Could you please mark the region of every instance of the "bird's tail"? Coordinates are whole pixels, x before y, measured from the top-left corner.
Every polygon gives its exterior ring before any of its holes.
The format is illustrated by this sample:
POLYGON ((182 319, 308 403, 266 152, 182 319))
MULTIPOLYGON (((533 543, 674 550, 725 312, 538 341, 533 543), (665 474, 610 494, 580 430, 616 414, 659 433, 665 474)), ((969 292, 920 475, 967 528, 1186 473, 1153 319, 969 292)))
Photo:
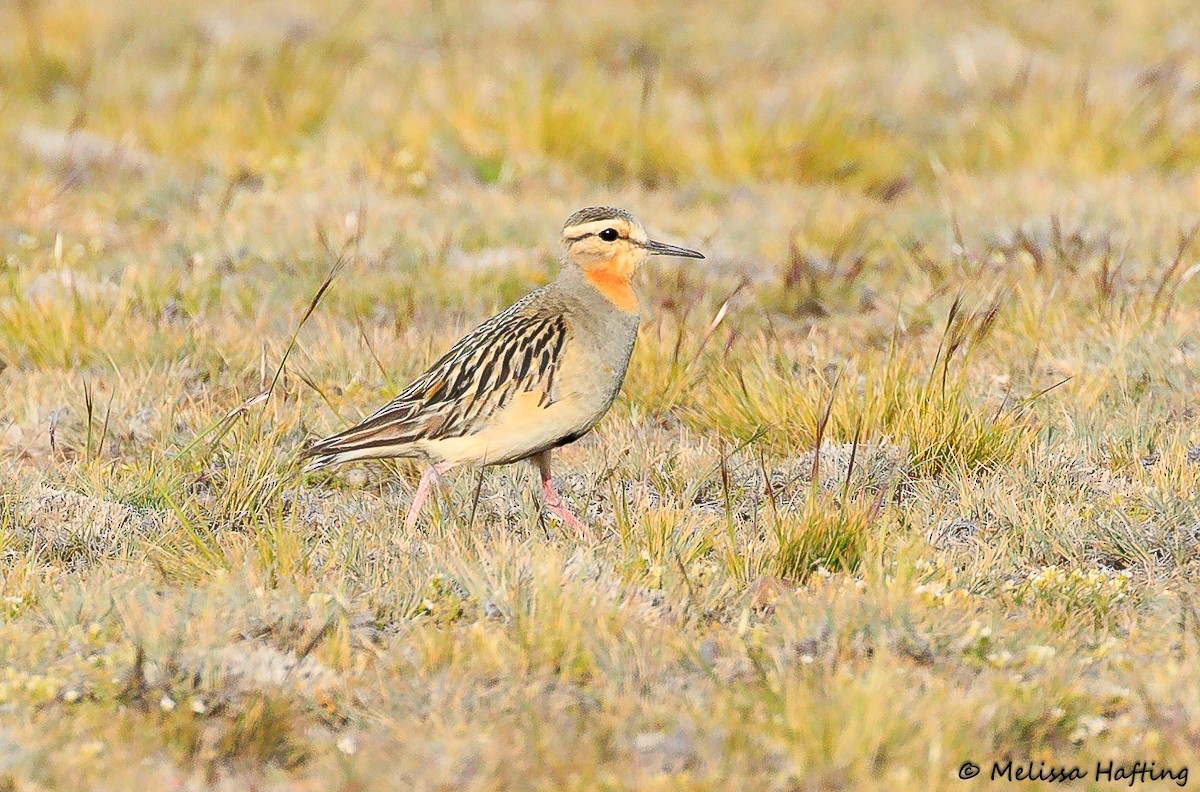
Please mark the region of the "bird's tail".
POLYGON ((301 458, 309 460, 301 471, 306 473, 358 459, 375 457, 379 456, 378 449, 357 447, 345 442, 345 438, 340 434, 311 443, 301 453, 301 458))
POLYGON ((301 459, 310 459, 302 470, 307 473, 331 466, 362 459, 369 459, 411 457, 420 455, 410 442, 385 442, 357 437, 358 430, 353 429, 312 443, 301 452, 301 459))
POLYGON ((340 455, 336 453, 329 453, 310 455, 309 449, 305 449, 301 456, 302 459, 311 457, 310 461, 302 468, 302 472, 306 473, 316 471, 332 465, 338 464, 340 455))

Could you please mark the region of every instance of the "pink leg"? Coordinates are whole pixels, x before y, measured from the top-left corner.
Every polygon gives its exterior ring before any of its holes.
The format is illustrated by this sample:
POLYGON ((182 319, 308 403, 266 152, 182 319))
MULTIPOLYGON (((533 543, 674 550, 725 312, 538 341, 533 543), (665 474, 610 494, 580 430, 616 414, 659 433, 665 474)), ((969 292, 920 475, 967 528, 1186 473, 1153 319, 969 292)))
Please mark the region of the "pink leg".
POLYGON ((406 533, 411 533, 415 527, 420 512, 433 486, 437 484, 442 475, 455 466, 451 462, 440 462, 427 468, 421 478, 406 518, 406 533))
POLYGON ((539 469, 541 478, 543 498, 546 506, 550 512, 561 519, 573 530, 582 531, 584 527, 582 523, 568 508, 562 501, 556 490, 552 479, 550 461, 551 451, 547 450, 536 456, 535 461, 539 469))

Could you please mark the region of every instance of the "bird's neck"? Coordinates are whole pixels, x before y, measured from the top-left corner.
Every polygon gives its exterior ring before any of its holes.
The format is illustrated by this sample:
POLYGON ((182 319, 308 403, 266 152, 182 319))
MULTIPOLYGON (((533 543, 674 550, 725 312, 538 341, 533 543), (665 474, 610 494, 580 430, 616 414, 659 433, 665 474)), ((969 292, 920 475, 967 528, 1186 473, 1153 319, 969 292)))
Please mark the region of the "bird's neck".
POLYGON ((609 259, 591 262, 581 265, 577 271, 581 273, 583 280, 611 305, 620 310, 629 313, 637 312, 639 308, 637 297, 632 284, 632 277, 637 268, 637 263, 630 256, 617 256, 609 259))
POLYGON ((638 308, 637 296, 633 288, 630 275, 602 266, 596 266, 583 271, 584 278, 593 287, 607 300, 620 310, 627 312, 636 312, 638 308))

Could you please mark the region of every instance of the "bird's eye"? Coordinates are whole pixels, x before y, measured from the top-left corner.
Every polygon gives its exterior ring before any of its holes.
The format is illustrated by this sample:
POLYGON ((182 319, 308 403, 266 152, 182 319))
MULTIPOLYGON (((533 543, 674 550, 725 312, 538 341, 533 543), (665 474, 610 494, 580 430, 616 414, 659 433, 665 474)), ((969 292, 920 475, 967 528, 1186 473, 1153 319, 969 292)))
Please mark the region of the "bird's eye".
POLYGON ((613 228, 607 228, 598 233, 600 239, 606 242, 612 242, 616 240, 619 235, 617 230, 613 228))

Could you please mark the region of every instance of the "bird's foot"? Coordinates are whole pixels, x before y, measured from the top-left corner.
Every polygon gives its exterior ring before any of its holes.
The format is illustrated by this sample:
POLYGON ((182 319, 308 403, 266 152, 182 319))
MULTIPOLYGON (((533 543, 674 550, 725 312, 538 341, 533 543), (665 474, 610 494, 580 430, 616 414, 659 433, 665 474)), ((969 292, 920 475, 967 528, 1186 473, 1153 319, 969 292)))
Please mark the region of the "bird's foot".
POLYGON ((552 480, 548 479, 543 482, 543 496, 545 504, 550 512, 561 519, 572 529, 576 531, 582 531, 585 526, 563 502, 557 492, 552 480))
POLYGON ((411 535, 416 525, 420 512, 432 489, 439 482, 441 477, 455 465, 443 462, 428 467, 423 474, 406 518, 405 525, 406 535, 411 535))

